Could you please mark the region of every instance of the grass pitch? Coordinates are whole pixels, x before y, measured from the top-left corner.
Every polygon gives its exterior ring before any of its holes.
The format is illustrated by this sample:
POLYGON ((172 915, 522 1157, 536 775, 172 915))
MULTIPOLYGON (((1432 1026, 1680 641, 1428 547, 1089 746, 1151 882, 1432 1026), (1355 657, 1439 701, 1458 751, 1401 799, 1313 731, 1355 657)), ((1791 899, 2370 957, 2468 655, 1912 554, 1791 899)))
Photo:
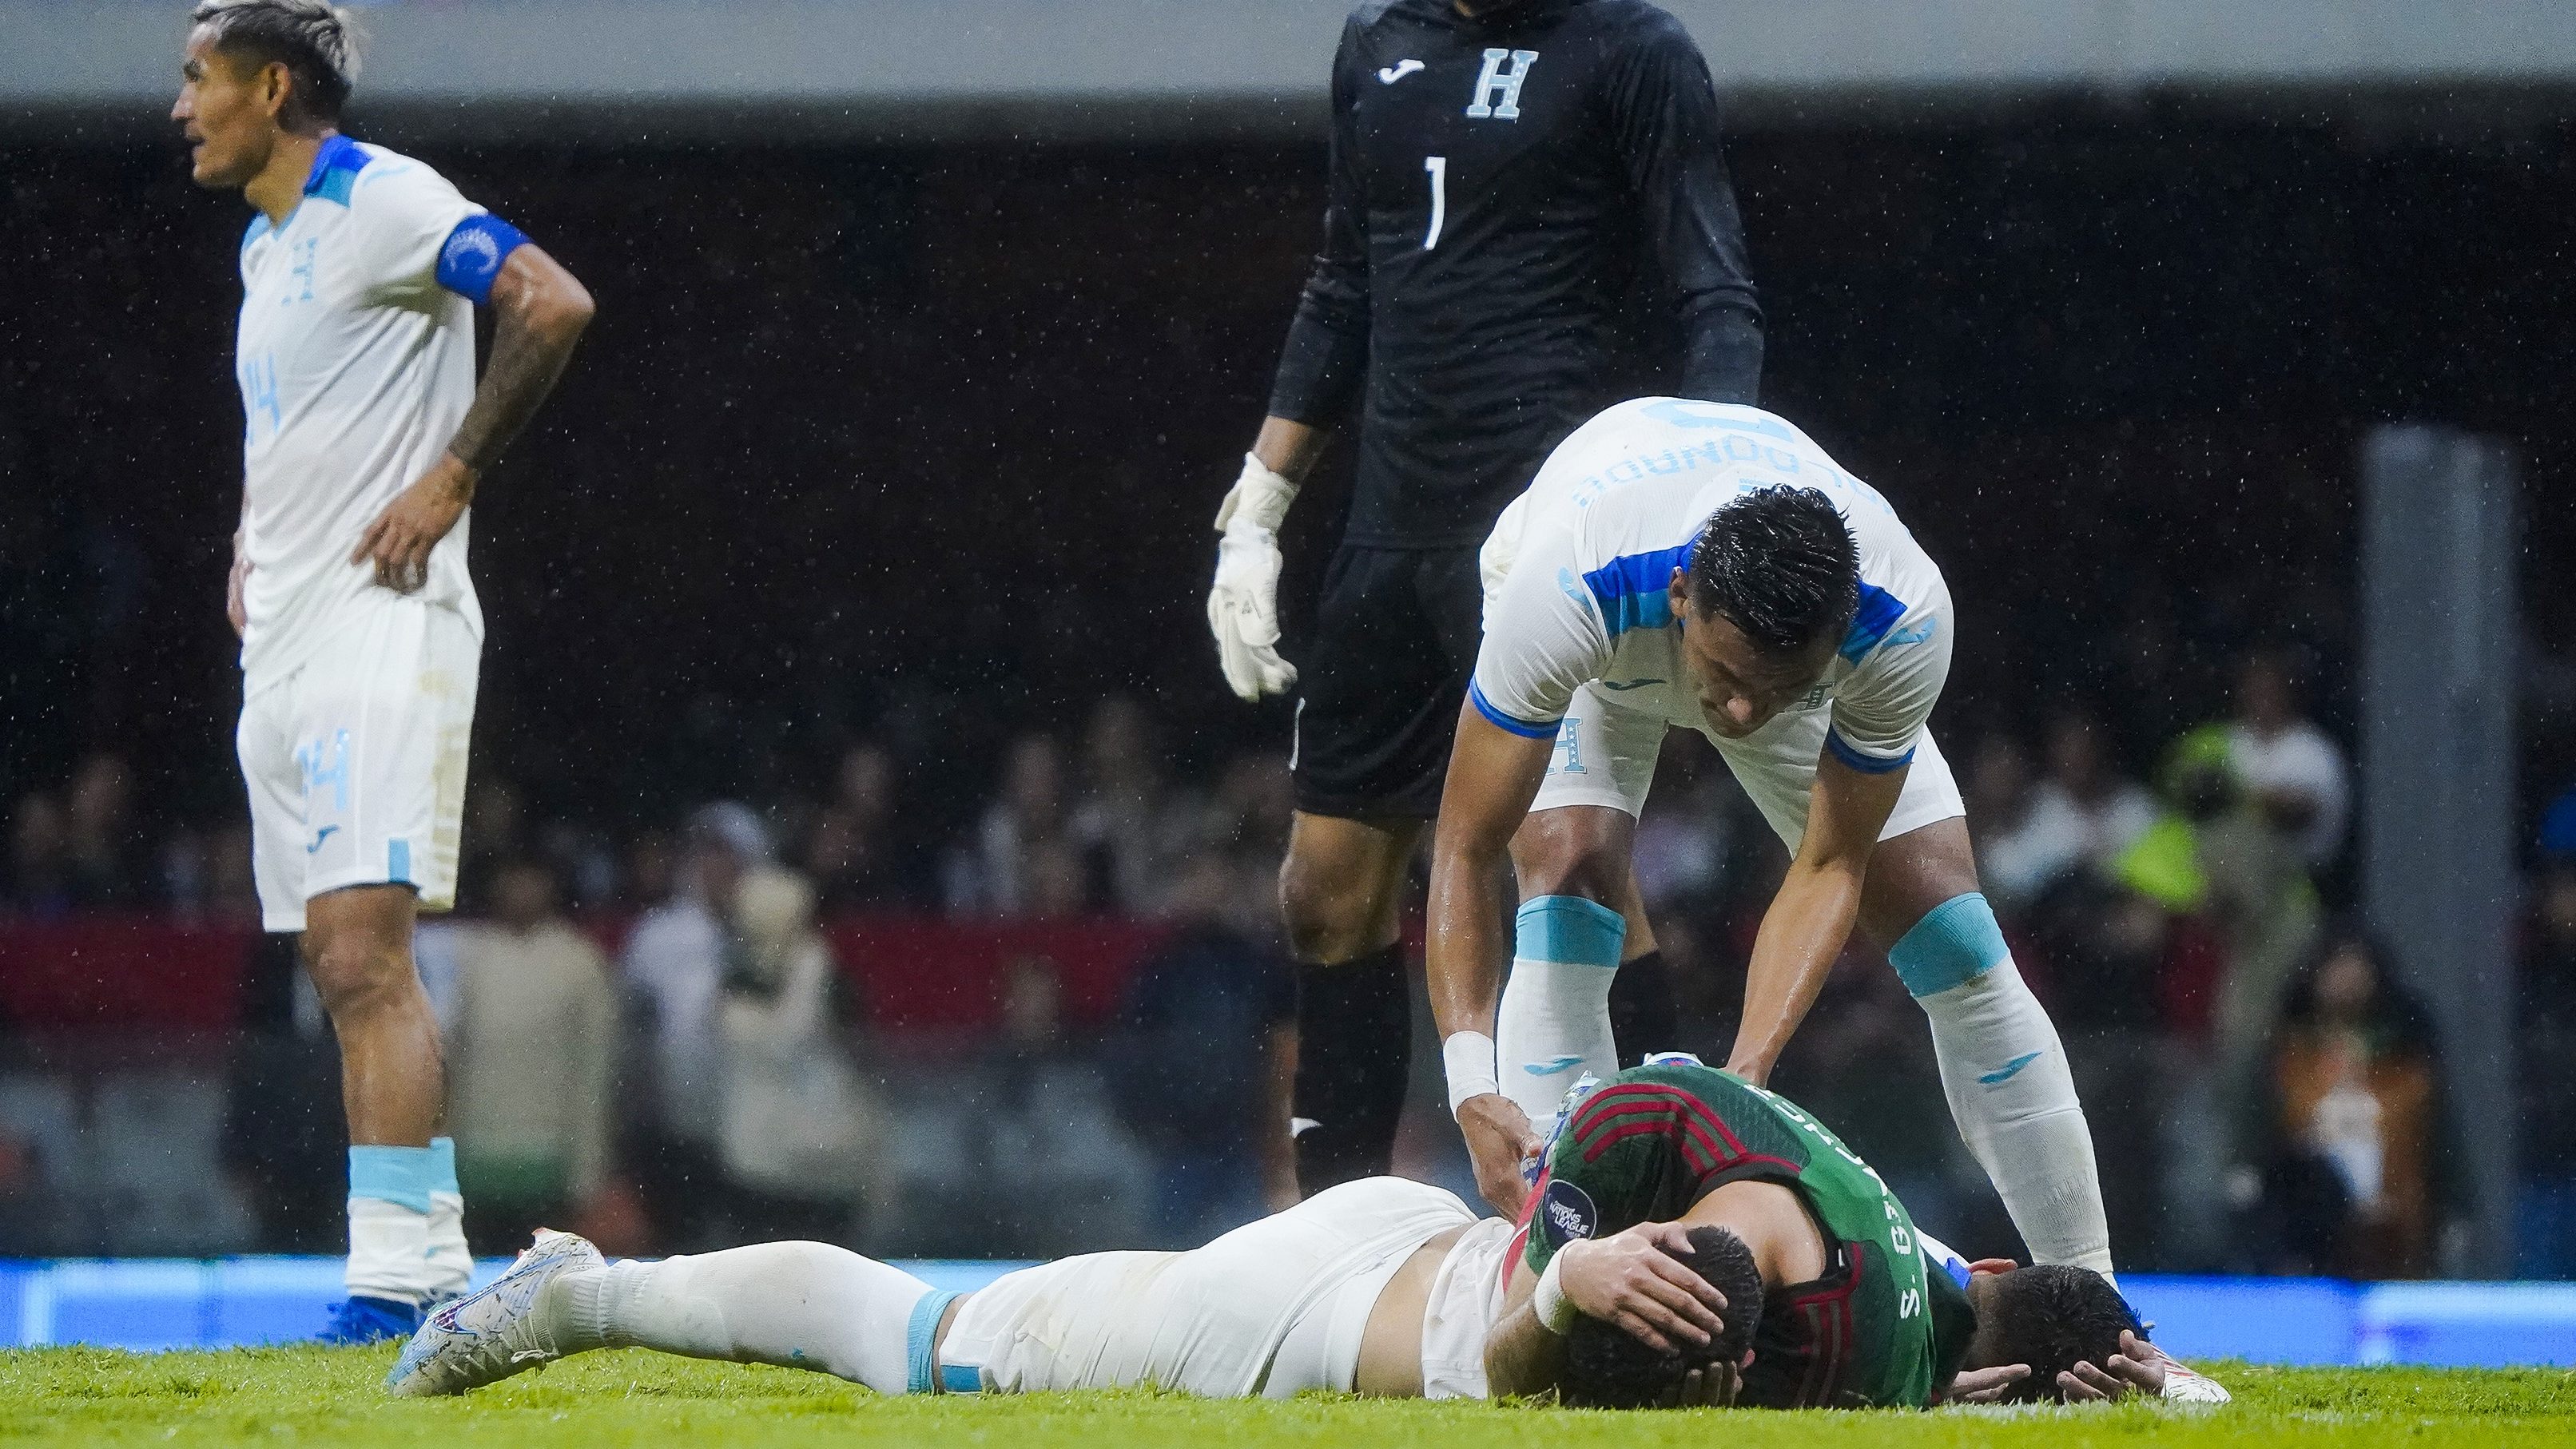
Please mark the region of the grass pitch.
POLYGON ((2145 1407, 1915 1413, 1610 1413, 1311 1397, 1281 1404, 1213 1403, 1145 1393, 989 1398, 886 1398, 814 1373, 694 1363, 636 1351, 591 1353, 457 1400, 393 1401, 380 1390, 393 1350, 291 1348, 140 1355, 68 1347, 0 1353, 0 1446, 248 1445, 451 1446, 671 1446, 786 1449, 790 1446, 933 1445, 989 1449, 1208 1449, 1216 1444, 1296 1449, 1388 1444, 1413 1449, 1480 1449, 1527 1444, 1553 1449, 1661 1449, 2009 1445, 2263 1445, 2267 1448, 2398 1442, 2421 1447, 2576 1444, 2576 1372, 2216 1368, 2238 1397, 2231 1408, 2188 1416, 2145 1407))

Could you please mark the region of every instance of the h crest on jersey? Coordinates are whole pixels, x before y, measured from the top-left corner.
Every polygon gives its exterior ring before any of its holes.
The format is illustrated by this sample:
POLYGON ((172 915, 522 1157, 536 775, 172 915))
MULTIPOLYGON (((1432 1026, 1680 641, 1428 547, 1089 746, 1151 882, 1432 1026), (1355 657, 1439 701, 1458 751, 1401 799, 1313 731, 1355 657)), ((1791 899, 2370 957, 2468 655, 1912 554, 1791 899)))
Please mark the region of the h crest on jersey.
POLYGON ((315 301, 314 286, 318 247, 318 238, 307 237, 295 245, 292 251, 288 283, 281 291, 280 305, 292 305, 298 301, 315 301))
POLYGON ((1531 67, 1539 57, 1539 52, 1495 47, 1484 50, 1482 66, 1465 116, 1471 119, 1497 119, 1516 122, 1520 117, 1518 99, 1531 67))

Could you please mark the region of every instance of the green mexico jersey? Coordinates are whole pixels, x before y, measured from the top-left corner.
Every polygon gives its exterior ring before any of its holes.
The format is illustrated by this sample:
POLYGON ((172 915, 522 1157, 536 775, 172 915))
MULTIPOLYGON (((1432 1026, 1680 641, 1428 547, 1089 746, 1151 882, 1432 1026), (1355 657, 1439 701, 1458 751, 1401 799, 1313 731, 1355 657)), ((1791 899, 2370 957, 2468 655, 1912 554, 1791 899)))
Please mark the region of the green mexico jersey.
POLYGON ((1622 1073, 1579 1103, 1560 1128, 1536 1191, 1526 1250, 1527 1267, 1538 1272, 1564 1243, 1681 1217, 1709 1191, 1738 1180, 1778 1181, 1798 1193, 1827 1240, 1829 1270, 1814 1282, 1769 1287, 1740 1402, 1771 1407, 1921 1406, 1954 1374, 1975 1322, 1964 1295, 1945 1271, 1927 1268, 1907 1212, 1876 1172, 1795 1104, 1730 1074, 1675 1055, 1622 1073))

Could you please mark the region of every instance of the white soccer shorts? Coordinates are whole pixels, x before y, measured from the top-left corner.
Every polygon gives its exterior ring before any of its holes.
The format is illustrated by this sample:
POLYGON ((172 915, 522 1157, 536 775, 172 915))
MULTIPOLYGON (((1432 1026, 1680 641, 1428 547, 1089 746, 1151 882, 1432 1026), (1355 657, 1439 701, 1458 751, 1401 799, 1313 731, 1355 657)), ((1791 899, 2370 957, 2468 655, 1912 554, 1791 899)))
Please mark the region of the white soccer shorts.
MULTIPOLYGON (((1623 707, 1596 683, 1578 689, 1561 724, 1555 753, 1531 807, 1533 812, 1575 805, 1605 806, 1637 817, 1647 799, 1667 727, 1663 717, 1623 707)), ((1793 853, 1802 841, 1817 764, 1832 717, 1831 701, 1825 700, 1812 707, 1782 713, 1754 734, 1738 740, 1707 735, 1765 819, 1793 853)), ((1928 727, 1921 736, 1899 797, 1879 838, 1884 841, 1965 813, 1964 799, 1928 727)))
POLYGON ((255 876, 267 931, 303 931, 308 899, 340 888, 376 884, 411 884, 424 911, 445 911, 454 903, 469 739, 479 668, 480 639, 471 621, 451 607, 372 591, 336 625, 303 666, 244 701, 236 747, 247 785, 252 817, 255 876))
POLYGON ((1393 1177, 1346 1182, 1186 1253, 1116 1252, 1076 1257, 1006 1275, 966 1299, 938 1352, 942 1365, 978 1369, 986 1392, 1021 1392, 1115 1388, 1148 1384, 1203 1397, 1287 1397, 1308 1389, 1350 1390, 1367 1317, 1380 1291, 1418 1247, 1439 1233, 1477 1220, 1459 1199, 1445 1190, 1393 1177))

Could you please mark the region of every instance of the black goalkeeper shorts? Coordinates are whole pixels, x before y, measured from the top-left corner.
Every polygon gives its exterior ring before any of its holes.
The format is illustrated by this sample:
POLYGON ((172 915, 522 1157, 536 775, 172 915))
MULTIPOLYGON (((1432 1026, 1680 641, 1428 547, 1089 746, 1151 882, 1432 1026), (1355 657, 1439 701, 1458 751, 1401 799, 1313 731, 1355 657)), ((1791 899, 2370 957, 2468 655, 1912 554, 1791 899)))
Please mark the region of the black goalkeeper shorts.
POLYGON ((1310 814, 1356 819, 1436 816, 1458 715, 1480 642, 1482 595, 1476 547, 1401 549, 1345 545, 1337 550, 1328 567, 1312 638, 1300 663, 1299 694, 1291 762, 1297 809, 1310 814))

